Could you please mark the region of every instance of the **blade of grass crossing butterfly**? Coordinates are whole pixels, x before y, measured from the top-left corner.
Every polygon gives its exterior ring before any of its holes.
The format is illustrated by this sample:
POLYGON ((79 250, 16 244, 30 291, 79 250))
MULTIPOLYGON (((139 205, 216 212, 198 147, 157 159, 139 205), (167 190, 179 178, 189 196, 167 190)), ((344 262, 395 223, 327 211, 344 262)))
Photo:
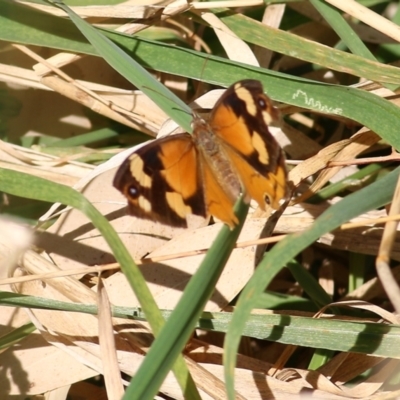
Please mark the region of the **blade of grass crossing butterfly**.
POLYGON ((234 247, 243 225, 244 220, 249 207, 241 201, 235 205, 235 212, 241 221, 232 231, 228 226, 224 225, 202 262, 196 273, 190 280, 179 302, 168 319, 160 335, 152 345, 145 359, 136 373, 127 390, 124 399, 134 400, 153 399, 177 356, 182 352, 192 333, 207 301, 211 296, 221 273, 234 247))

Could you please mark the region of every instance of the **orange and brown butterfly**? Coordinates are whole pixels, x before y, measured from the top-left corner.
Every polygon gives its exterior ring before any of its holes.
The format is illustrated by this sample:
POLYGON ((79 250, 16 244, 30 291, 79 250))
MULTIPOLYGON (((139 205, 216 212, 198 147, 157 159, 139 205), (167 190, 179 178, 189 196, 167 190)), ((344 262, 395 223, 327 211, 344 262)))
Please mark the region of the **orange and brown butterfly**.
POLYGON ((150 219, 170 226, 187 227, 186 217, 190 214, 206 217, 211 215, 221 220, 231 228, 238 224, 238 219, 233 210, 234 205, 242 192, 247 200, 254 199, 263 210, 269 205, 276 210, 288 196, 287 175, 284 156, 282 150, 268 129, 268 125, 279 117, 270 99, 264 94, 261 82, 254 80, 242 80, 229 87, 215 105, 207 122, 196 114, 193 119, 193 135, 187 133, 172 135, 153 141, 132 153, 122 164, 116 174, 113 185, 127 197, 130 214, 140 218, 150 219))

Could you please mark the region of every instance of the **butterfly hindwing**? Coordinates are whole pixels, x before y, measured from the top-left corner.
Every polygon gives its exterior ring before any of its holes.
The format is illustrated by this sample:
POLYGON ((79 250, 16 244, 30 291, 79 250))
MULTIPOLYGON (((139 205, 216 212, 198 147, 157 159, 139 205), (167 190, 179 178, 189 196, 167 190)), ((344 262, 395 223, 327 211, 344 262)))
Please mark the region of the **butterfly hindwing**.
POLYGON ((233 210, 234 205, 234 201, 223 189, 216 175, 207 163, 207 161, 199 154, 201 161, 201 168, 205 194, 206 207, 209 214, 213 215, 228 225, 231 229, 238 224, 238 219, 233 210))
POLYGON ((128 200, 129 213, 140 218, 153 219, 165 224, 178 227, 187 227, 186 216, 192 214, 203 216, 207 215, 203 189, 199 167, 199 163, 197 151, 189 134, 180 134, 166 137, 152 142, 142 147, 127 158, 118 171, 114 179, 114 186, 124 194, 128 200))

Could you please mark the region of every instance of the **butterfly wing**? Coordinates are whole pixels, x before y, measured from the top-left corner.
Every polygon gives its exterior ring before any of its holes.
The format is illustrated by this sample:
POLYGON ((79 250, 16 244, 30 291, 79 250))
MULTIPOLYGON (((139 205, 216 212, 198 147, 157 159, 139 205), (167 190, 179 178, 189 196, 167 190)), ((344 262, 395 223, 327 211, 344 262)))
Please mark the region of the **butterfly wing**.
POLYGON ((264 95, 261 83, 255 80, 243 80, 231 86, 219 100, 214 108, 209 121, 212 130, 221 141, 221 144, 235 169, 246 192, 251 198, 255 199, 261 208, 265 211, 265 202, 269 203, 274 209, 279 208, 280 202, 288 197, 287 180, 287 174, 283 152, 269 130, 267 126, 277 118, 277 113, 268 97, 264 95))
POLYGON ((199 153, 203 181, 206 194, 205 197, 207 212, 227 224, 232 229, 239 223, 238 219, 233 210, 234 206, 234 201, 223 189, 219 180, 215 173, 201 153, 199 153))
POLYGON ((190 134, 180 134, 166 137, 152 142, 142 147, 130 155, 119 168, 114 179, 113 185, 127 197, 130 214, 141 218, 150 219, 172 226, 187 227, 186 217, 189 213, 205 217, 207 214, 197 152, 190 134))

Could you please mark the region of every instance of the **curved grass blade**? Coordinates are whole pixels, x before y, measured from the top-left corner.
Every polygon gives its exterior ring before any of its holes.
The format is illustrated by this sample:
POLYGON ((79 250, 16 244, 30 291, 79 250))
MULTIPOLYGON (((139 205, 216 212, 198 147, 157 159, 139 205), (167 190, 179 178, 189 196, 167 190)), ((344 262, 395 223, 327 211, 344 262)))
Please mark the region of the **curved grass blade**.
MULTIPOLYGON (((328 85, 240 63, 230 61, 221 57, 213 56, 176 46, 140 39, 119 33, 98 29, 146 68, 196 79, 200 77, 206 82, 227 86, 244 77, 261 80, 270 98, 281 102, 317 111, 342 115, 370 128, 396 148, 400 150, 400 127, 399 108, 388 101, 370 93, 347 87, 328 85)), ((68 21, 29 9, 16 3, 0 2, 0 38, 14 42, 37 45, 95 55, 99 55, 98 50, 86 42, 82 36, 68 21)), ((400 77, 400 69, 373 62, 370 69, 374 71, 374 80, 398 84, 400 77), (389 70, 394 79, 387 79, 379 74, 389 70)), ((180 117, 183 121, 179 123, 190 132, 190 115, 176 110, 177 100, 173 99, 169 113, 176 111, 175 120, 180 117)), ((245 35, 257 36, 253 22, 249 20, 245 35)), ((286 45, 290 51, 301 52, 302 46, 295 42, 296 47, 291 47, 290 40, 294 39, 290 36, 286 45)), ((364 58, 352 59, 353 65, 358 65, 364 58)), ((123 74, 132 72, 135 66, 125 68, 123 74)), ((242 29, 235 19, 232 23, 236 29, 242 29)), ((325 57, 330 57, 332 49, 328 48, 325 57)), ((187 109, 181 104, 178 109, 183 110, 187 109)), ((338 56, 337 62, 341 63, 342 58, 338 56)), ((276 43, 276 37, 272 37, 272 42, 276 43)), ((319 53, 314 49, 314 55, 319 53)), ((111 57, 115 52, 110 52, 111 57)))
POLYGON ((216 15, 234 32, 241 38, 246 41, 253 44, 268 48, 270 50, 316 64, 331 69, 340 71, 384 83, 392 83, 397 84, 395 77, 400 73, 400 69, 391 68, 389 72, 388 66, 367 58, 362 57, 348 53, 302 38, 294 34, 270 27, 260 22, 241 14, 234 13, 230 11, 223 11, 219 10, 216 15), (380 71, 378 79, 376 69, 383 65, 386 72, 380 71))
POLYGON ((135 55, 129 56, 119 47, 98 30, 81 18, 67 6, 63 2, 55 0, 53 4, 65 11, 76 26, 93 46, 98 54, 105 60, 118 72, 155 102, 160 108, 176 122, 187 131, 191 132, 192 111, 180 98, 176 96, 163 85, 159 82, 144 68, 139 63, 134 60, 135 55))
POLYGON ((182 351, 194 330, 206 303, 214 291, 215 286, 234 247, 243 225, 248 208, 241 200, 237 206, 235 211, 242 222, 231 231, 226 225, 222 228, 214 242, 204 258, 197 272, 190 280, 182 296, 159 336, 152 345, 145 359, 137 372, 125 394, 124 399, 135 400, 153 399, 176 358, 182 351))
MULTIPOLYGON (((158 336, 164 323, 164 320, 148 287, 141 272, 137 266, 116 232, 108 221, 83 195, 71 188, 63 185, 48 181, 44 179, 12 170, 4 169, 0 168, 0 191, 21 197, 68 205, 79 210, 89 218, 102 235, 110 247, 117 261, 120 265, 122 270, 127 278, 145 313, 154 335, 158 336)), ((191 399, 200 399, 197 389, 188 371, 182 356, 178 356, 174 368, 174 372, 182 388, 191 399)))
POLYGON ((239 341, 252 309, 265 289, 279 270, 304 249, 324 234, 335 229, 343 223, 363 213, 389 203, 392 199, 400 171, 399 167, 381 179, 362 189, 348 196, 324 212, 314 223, 311 227, 301 233, 290 235, 275 246, 271 251, 266 254, 248 283, 239 297, 225 341, 224 361, 225 373, 225 379, 229 399, 234 399, 234 372, 239 341))

